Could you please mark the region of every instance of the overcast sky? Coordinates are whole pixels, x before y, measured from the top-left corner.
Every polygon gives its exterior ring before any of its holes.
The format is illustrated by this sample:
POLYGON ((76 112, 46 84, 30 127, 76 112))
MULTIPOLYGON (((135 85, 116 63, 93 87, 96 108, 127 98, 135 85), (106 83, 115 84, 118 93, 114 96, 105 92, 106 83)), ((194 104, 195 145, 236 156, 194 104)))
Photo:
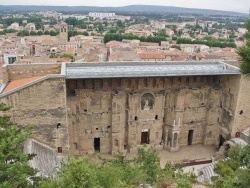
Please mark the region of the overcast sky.
POLYGON ((209 9, 224 10, 242 12, 247 13, 249 12, 250 4, 250 0, 1 0, 0 5, 54 5, 77 6, 114 6, 137 5, 157 5, 174 6, 192 8, 200 8, 209 9))

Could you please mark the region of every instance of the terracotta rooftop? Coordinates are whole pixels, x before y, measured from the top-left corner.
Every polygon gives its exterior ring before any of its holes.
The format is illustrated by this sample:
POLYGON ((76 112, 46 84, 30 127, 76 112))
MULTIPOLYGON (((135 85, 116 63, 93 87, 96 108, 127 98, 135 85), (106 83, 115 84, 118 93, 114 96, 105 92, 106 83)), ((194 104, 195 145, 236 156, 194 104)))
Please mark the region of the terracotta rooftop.
POLYGON ((162 53, 140 53, 138 54, 141 59, 165 59, 165 55, 162 53))
POLYGON ((69 49, 65 50, 64 54, 65 52, 65 54, 74 55, 74 49, 72 48, 67 48, 69 49))
POLYGON ((9 82, 5 88, 2 93, 8 92, 9 91, 20 87, 32 82, 37 80, 43 77, 41 77, 41 76, 39 77, 26 78, 24 79, 16 80, 9 82))

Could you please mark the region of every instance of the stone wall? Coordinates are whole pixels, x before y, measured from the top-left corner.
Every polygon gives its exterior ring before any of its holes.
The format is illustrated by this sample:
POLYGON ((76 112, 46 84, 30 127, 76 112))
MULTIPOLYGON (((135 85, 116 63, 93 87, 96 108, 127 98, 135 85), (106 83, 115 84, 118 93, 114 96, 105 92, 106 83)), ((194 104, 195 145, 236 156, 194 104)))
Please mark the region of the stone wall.
POLYGON ((46 177, 50 176, 55 175, 60 166, 60 160, 58 160, 57 153, 56 149, 52 148, 51 148, 32 139, 29 139, 25 142, 24 147, 24 152, 27 153, 31 154, 35 154, 35 157, 31 160, 29 161, 29 165, 33 168, 38 170, 38 171, 37 175, 41 176, 46 177))
POLYGON ((94 152, 95 148, 95 138, 100 138, 100 153, 115 153, 120 150, 127 149, 132 152, 139 144, 148 144, 152 147, 159 147, 163 146, 172 151, 177 151, 180 146, 191 144, 203 144, 207 145, 218 144, 220 135, 228 139, 233 125, 233 119, 230 113, 234 113, 239 89, 239 76, 190 76, 188 77, 167 77, 145 78, 99 79, 89 79, 67 80, 67 100, 70 144, 72 153, 78 155, 89 152, 94 152))
MULTIPOLYGON (((240 76, 203 76, 136 78, 92 79, 66 80, 58 75, 45 79, 10 94, 0 96, 0 101, 11 107, 9 114, 13 117, 13 121, 21 125, 35 125, 33 137, 40 142, 55 148, 62 148, 63 153, 69 151, 75 155, 81 155, 99 150, 103 153, 110 153, 114 154, 125 149, 133 152, 139 145, 144 144, 156 148, 164 148, 174 151, 178 151, 179 147, 191 144, 218 145, 220 136, 226 139, 234 136, 235 132, 243 130, 248 127, 248 103, 249 80, 242 78, 240 84, 240 76)), ((18 66, 10 66, 8 72, 10 80, 25 78, 33 76, 37 73, 41 75, 58 74, 60 70, 60 65, 38 65, 34 68, 28 66, 24 69, 18 66)))
POLYGON ((22 79, 26 78, 42 76, 46 76, 50 74, 60 74, 61 70, 61 64, 29 64, 25 65, 7 65, 6 67, 2 67, 1 70, 1 71, 4 76, 3 78, 5 83, 9 81, 22 79))
POLYGON ((240 82, 239 96, 238 97, 236 101, 235 99, 235 103, 237 102, 236 110, 235 111, 234 116, 234 120, 231 133, 233 139, 236 135, 236 132, 241 132, 250 127, 250 77, 247 75, 242 75, 240 82))
POLYGON ((222 93, 221 94, 220 101, 219 116, 217 116, 217 120, 219 124, 218 129, 219 139, 220 135, 225 139, 227 140, 231 138, 232 138, 232 131, 234 128, 234 120, 236 113, 236 111, 237 101, 240 94, 240 84, 241 80, 240 79, 240 75, 235 75, 237 76, 227 76, 221 77, 218 83, 218 85, 220 85, 222 93))
POLYGON ((16 92, 6 95, 0 95, 0 101, 11 107, 11 108, 8 112, 14 122, 23 126, 32 125, 34 126, 34 130, 33 137, 40 142, 48 145, 55 148, 59 147, 63 147, 63 152, 67 151, 68 149, 67 118, 66 103, 65 78, 61 77, 55 78, 49 78, 41 81, 35 84, 22 89, 16 92))

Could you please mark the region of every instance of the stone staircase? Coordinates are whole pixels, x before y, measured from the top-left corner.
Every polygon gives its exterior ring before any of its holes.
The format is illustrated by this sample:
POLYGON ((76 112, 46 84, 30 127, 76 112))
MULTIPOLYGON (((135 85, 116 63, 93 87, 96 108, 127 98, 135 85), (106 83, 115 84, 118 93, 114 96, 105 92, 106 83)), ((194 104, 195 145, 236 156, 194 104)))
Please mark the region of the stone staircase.
POLYGON ((26 141, 24 147, 24 152, 27 153, 34 154, 36 155, 29 163, 30 166, 38 170, 37 176, 50 176, 55 174, 60 167, 61 165, 62 158, 59 156, 57 156, 57 151, 53 148, 50 147, 35 140, 31 139, 30 139, 26 141))

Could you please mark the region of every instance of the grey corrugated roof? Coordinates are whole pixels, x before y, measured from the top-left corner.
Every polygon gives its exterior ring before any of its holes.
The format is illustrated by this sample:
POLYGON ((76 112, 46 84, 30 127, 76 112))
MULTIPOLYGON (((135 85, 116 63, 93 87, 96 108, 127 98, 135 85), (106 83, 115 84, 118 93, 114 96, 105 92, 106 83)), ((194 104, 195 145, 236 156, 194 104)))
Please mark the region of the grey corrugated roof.
POLYGON ((216 62, 162 62, 158 63, 152 62, 129 62, 113 63, 107 62, 105 63, 75 63, 66 65, 66 70, 65 75, 67 79, 88 78, 111 78, 134 77, 160 77, 175 76, 212 75, 235 75, 240 74, 239 69, 230 65, 224 63, 216 62))

